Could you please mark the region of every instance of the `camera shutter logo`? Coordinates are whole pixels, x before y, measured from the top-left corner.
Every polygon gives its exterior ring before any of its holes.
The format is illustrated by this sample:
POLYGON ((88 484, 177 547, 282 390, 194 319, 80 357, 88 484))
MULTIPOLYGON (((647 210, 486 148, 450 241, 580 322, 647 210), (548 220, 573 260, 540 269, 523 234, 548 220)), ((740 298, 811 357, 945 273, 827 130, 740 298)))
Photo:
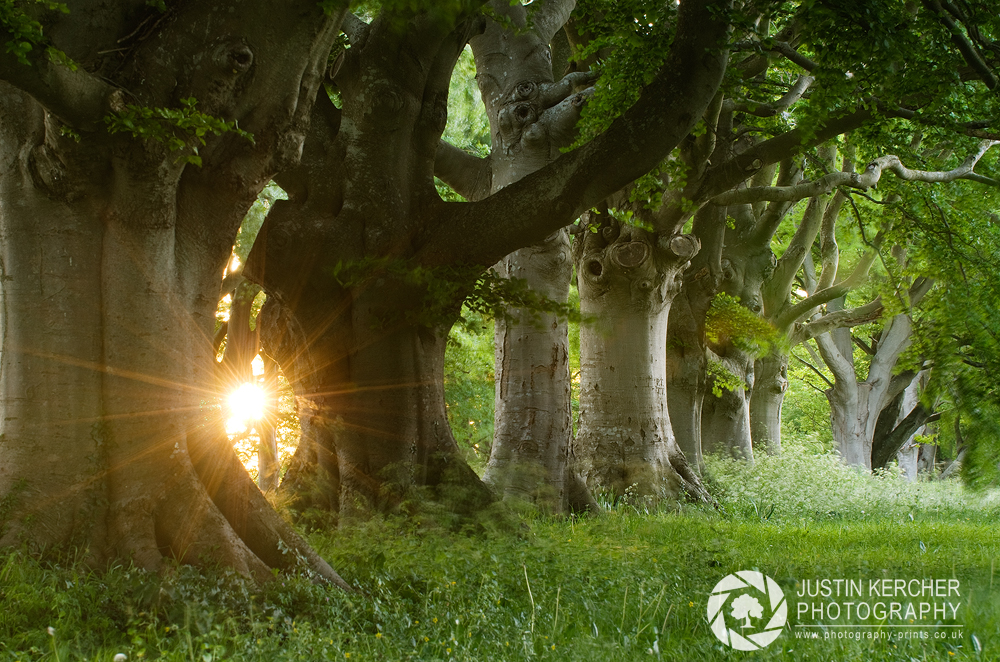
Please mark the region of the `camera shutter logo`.
POLYGON ((774 580, 758 571, 740 571, 722 579, 714 588, 708 600, 707 615, 711 630, 720 641, 736 650, 751 651, 765 647, 779 636, 787 619, 787 603, 779 586, 774 580), (769 606, 770 616, 763 626, 765 605, 769 606), (727 613, 731 618, 727 624, 727 613))

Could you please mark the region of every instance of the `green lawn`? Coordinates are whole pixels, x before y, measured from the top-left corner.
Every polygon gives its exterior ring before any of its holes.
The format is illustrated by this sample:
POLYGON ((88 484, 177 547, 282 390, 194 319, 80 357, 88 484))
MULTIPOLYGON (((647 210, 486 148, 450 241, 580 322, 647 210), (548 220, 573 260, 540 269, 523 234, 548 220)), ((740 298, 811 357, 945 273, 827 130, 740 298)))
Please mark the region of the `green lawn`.
POLYGON ((723 513, 702 508, 658 509, 644 503, 618 504, 602 516, 572 520, 541 517, 525 508, 484 514, 482 522, 459 532, 433 523, 378 519, 334 533, 311 533, 312 542, 359 592, 350 595, 312 583, 305 577, 280 575, 260 592, 223 573, 200 574, 183 567, 162 578, 121 567, 91 575, 68 561, 36 561, 18 552, 0 556, 0 660, 110 660, 119 651, 130 659, 203 660, 603 660, 636 659, 691 660, 903 660, 1000 659, 1000 575, 999 509, 994 497, 966 493, 956 484, 924 483, 913 487, 894 480, 848 475, 831 464, 804 477, 793 459, 749 469, 715 466, 723 513), (958 579, 960 598, 943 599, 957 608, 945 618, 919 620, 917 628, 803 628, 798 626, 844 622, 796 616, 802 581, 825 578, 870 581, 884 579, 958 579), (775 579, 789 603, 789 622, 775 641, 757 652, 732 651, 714 637, 706 617, 708 596, 717 582, 730 573, 754 568, 775 579), (877 632, 877 639, 828 639, 837 632, 877 632), (816 500, 833 501, 828 489, 840 494, 836 509, 815 510, 816 500), (882 637, 899 630, 927 634, 893 641, 882 637))

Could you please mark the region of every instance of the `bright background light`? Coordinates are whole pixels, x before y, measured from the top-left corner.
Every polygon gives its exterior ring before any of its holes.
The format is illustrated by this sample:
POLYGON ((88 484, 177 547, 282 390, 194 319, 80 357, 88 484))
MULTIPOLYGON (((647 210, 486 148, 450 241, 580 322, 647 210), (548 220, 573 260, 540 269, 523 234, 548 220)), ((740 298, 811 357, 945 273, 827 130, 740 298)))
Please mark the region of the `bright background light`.
POLYGON ((258 385, 247 383, 242 385, 229 396, 229 406, 231 415, 226 424, 227 434, 233 434, 246 430, 249 422, 259 420, 263 416, 265 404, 265 393, 258 385))

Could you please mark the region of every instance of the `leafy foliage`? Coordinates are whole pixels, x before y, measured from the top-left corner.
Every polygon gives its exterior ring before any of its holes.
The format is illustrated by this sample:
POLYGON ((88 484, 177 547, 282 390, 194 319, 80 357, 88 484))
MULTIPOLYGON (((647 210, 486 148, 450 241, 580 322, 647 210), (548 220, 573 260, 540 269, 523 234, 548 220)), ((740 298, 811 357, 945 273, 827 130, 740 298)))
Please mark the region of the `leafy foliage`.
POLYGON ((714 297, 706 318, 706 336, 710 343, 721 344, 728 341, 741 350, 755 356, 761 356, 766 353, 780 341, 773 327, 767 321, 740 305, 739 298, 720 292, 714 297))
POLYGON ((444 384, 448 418, 454 436, 460 447, 467 450, 466 457, 474 469, 482 468, 489 456, 494 424, 494 369, 493 326, 492 319, 469 311, 463 311, 464 323, 454 326, 449 336, 445 359, 444 384))
POLYGON ((461 265, 427 268, 408 261, 389 258, 367 258, 349 262, 339 262, 330 269, 330 275, 344 288, 357 288, 374 278, 387 277, 396 279, 402 284, 413 288, 420 293, 420 306, 406 310, 405 316, 421 325, 431 327, 453 321, 458 313, 455 302, 465 300, 465 310, 488 317, 511 316, 508 306, 518 309, 518 313, 537 321, 543 312, 579 321, 580 315, 577 308, 542 296, 530 288, 524 279, 501 278, 494 272, 475 265, 461 265))
POLYGON ((720 360, 708 359, 706 370, 706 376, 710 384, 713 395, 717 398, 721 398, 724 391, 735 391, 746 387, 747 386, 743 379, 728 369, 720 360))
POLYGON ((105 121, 111 133, 128 133, 135 137, 165 144, 172 151, 191 151, 179 160, 201 167, 201 158, 198 154, 198 147, 206 144, 205 137, 209 135, 219 136, 228 133, 233 133, 254 143, 253 135, 239 128, 235 121, 227 121, 201 112, 196 109, 197 99, 190 97, 181 100, 181 108, 155 108, 131 105, 106 117, 105 121))
POLYGON ((71 69, 76 69, 76 65, 60 50, 48 45, 41 23, 32 16, 30 8, 39 8, 69 14, 69 9, 66 4, 52 0, 30 0, 26 2, 17 0, 0 0, 0 24, 11 37, 5 44, 5 51, 14 55, 21 64, 30 65, 29 55, 35 48, 44 47, 47 55, 52 62, 61 64, 71 69), (30 11, 24 10, 26 4, 30 11))

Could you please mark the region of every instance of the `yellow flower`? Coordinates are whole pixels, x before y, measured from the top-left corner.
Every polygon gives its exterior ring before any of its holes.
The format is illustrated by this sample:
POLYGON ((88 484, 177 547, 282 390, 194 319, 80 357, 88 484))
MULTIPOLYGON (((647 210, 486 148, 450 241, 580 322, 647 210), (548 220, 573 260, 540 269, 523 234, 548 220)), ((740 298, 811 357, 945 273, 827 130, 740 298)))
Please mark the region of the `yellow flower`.
POLYGON ((694 607, 694 604, 692 600, 690 603, 689 601, 689 607, 694 607))
POLYGON ((345 658, 349 659, 351 656, 351 654, 349 653, 345 653, 345 658))
POLYGON ((424 642, 428 642, 429 641, 429 637, 425 636, 424 638, 424 642))
POLYGON ((556 645, 554 644, 551 645, 551 650, 555 650, 556 649, 556 645))
POLYGON ((376 634, 376 638, 382 638, 382 634, 383 633, 379 632, 376 634))
POLYGON ((438 620, 435 616, 432 620, 433 623, 437 623, 438 621, 438 620))
POLYGON ((449 646, 449 648, 446 648, 446 651, 449 655, 452 651, 452 650, 449 646))

